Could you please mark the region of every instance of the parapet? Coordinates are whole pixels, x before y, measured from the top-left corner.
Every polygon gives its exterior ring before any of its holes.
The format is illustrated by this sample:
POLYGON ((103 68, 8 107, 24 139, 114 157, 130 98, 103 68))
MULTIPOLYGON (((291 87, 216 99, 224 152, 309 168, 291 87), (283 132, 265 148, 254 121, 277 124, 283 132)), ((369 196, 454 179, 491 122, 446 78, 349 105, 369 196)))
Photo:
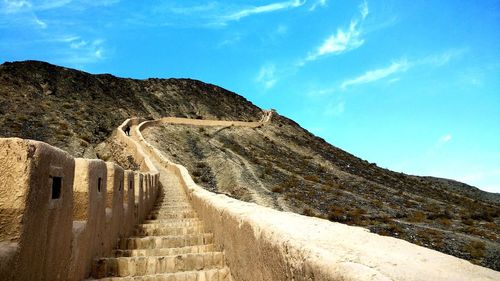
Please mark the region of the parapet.
POLYGON ((66 153, 45 143, 15 138, 0 139, 0 168, 2 172, 0 176, 0 236, 1 246, 8 246, 6 251, 0 251, 8 257, 0 256, 2 272, 0 274, 6 280, 35 280, 42 276, 46 276, 46 280, 63 280, 67 270, 66 264, 70 257, 70 250, 73 198, 74 159, 66 153))
MULTIPOLYGON (((210 192, 195 184, 185 167, 172 163, 145 140, 141 139, 157 161, 180 177, 181 183, 199 216, 204 222, 206 229, 214 234, 216 244, 223 249, 233 278, 240 281, 264 280, 269 281, 304 280, 406 280, 422 281, 435 280, 474 280, 489 281, 500 280, 500 273, 493 270, 475 265, 465 260, 448 255, 398 239, 371 233, 366 229, 332 222, 327 220, 278 211, 251 203, 243 202, 223 195, 210 192)), ((147 121, 140 124, 139 128, 148 128, 147 121)))
POLYGON ((151 179, 159 175, 148 170, 144 172, 125 171, 115 164, 97 160, 79 158, 75 159, 63 151, 42 142, 15 138, 0 139, 0 228, 0 280, 16 281, 21 280, 81 280, 89 276, 92 258, 109 253, 119 237, 130 234, 134 226, 143 219, 134 215, 134 206, 145 212, 152 205, 159 187, 158 181, 148 181, 148 196, 135 197, 136 179, 151 179))

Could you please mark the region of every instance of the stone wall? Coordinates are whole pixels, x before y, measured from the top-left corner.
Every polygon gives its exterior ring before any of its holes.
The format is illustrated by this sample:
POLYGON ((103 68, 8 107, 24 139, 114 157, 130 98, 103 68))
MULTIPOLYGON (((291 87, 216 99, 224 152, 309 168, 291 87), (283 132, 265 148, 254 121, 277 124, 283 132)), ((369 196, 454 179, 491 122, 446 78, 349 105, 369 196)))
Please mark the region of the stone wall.
MULTIPOLYGON (((141 166, 143 172, 125 171, 119 166, 99 160, 75 159, 58 149, 41 142, 12 138, 0 140, 0 280, 81 280, 88 276, 93 258, 108 255, 117 238, 131 235, 134 226, 143 220, 152 207, 159 190, 159 174, 148 155, 178 176, 196 211, 205 224, 206 230, 214 233, 215 243, 224 250, 227 263, 236 281, 324 280, 500 280, 500 273, 463 260, 400 240, 371 233, 365 229, 291 213, 282 212, 207 191, 194 183, 185 167, 172 163, 142 137, 141 130, 148 126, 173 123, 169 120, 141 122, 131 134, 137 134, 138 143, 124 134, 123 127, 143 121, 138 119, 124 121, 114 135, 141 166)), ((184 122, 192 125, 223 125, 208 122, 184 122)), ((257 126, 254 122, 246 125, 257 126)))
MULTIPOLYGON (((223 195, 210 192, 195 184, 185 167, 171 162, 139 135, 141 145, 146 148, 154 159, 180 177, 183 186, 200 218, 204 221, 205 228, 214 234, 216 244, 224 250, 226 261, 235 280, 242 281, 264 280, 268 281, 293 280, 298 281, 325 280, 416 280, 422 281, 435 280, 500 280, 500 273, 493 270, 475 265, 467 261, 407 242, 403 240, 371 233, 366 229, 332 222, 322 219, 284 212, 237 200, 223 195)), ((146 121, 138 126, 137 133, 147 127, 159 123, 146 121)))
MULTIPOLYGON (((131 234, 135 225, 143 220, 154 204, 159 191, 158 173, 136 144, 130 141, 120 128, 116 133, 120 140, 127 143, 129 152, 141 163, 142 172, 124 170, 115 164, 97 160, 73 158, 63 151, 42 142, 12 138, 0 139, 0 220, 0 280, 82 280, 89 276, 93 258, 109 255, 120 237, 125 237, 131 234)), ((128 120, 121 126, 138 121, 128 120)))

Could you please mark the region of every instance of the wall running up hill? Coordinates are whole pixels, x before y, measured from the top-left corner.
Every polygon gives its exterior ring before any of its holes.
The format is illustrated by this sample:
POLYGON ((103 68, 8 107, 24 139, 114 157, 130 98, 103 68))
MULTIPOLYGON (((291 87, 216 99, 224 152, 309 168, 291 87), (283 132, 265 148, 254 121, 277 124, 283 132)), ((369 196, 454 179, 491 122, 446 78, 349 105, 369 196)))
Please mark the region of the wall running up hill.
POLYGON ((222 249, 235 281, 333 280, 500 280, 500 272, 474 265, 466 261, 397 239, 373 234, 365 229, 296 214, 277 211, 210 192, 195 184, 184 167, 171 162, 141 136, 141 129, 164 122, 145 121, 134 127, 138 142, 124 135, 123 126, 135 124, 143 120, 126 120, 117 130, 117 137, 146 172, 125 171, 114 164, 98 160, 74 159, 64 152, 41 142, 18 139, 0 139, 0 276, 0 280, 81 280, 88 275, 93 258, 108 254, 118 237, 130 234, 132 226, 142 220, 149 211, 158 193, 158 178, 164 169, 169 169, 180 181, 196 211, 205 224, 206 230, 214 233, 215 243, 222 249))
MULTIPOLYGON (((141 144, 159 164, 175 173, 179 178, 195 209, 205 223, 205 227, 214 234, 216 241, 224 250, 226 261, 235 280, 242 281, 264 280, 269 281, 302 280, 417 280, 421 281, 436 280, 500 280, 500 273, 490 269, 474 265, 467 261, 407 242, 402 240, 370 233, 367 229, 332 222, 322 219, 304 216, 292 213, 278 211, 251 203, 244 202, 219 194, 212 193, 195 184, 185 167, 172 163, 142 137, 141 131, 148 127, 168 123, 167 118, 157 121, 145 121, 138 126, 136 132, 139 136, 141 144)), ((248 123, 239 125, 254 125, 248 123)))
MULTIPOLYGON (((158 173, 142 155, 140 149, 129 142, 130 151, 141 164, 145 172, 137 172, 123 169, 115 164, 102 161, 71 157, 65 152, 41 142, 14 138, 0 139, 0 280, 82 280, 89 276, 93 259, 110 253, 120 237, 130 236, 134 226, 142 221, 151 209, 159 191, 158 173)), ((125 142, 130 140, 118 129, 117 137, 125 142)), ((128 124, 128 119, 122 126, 128 124)))

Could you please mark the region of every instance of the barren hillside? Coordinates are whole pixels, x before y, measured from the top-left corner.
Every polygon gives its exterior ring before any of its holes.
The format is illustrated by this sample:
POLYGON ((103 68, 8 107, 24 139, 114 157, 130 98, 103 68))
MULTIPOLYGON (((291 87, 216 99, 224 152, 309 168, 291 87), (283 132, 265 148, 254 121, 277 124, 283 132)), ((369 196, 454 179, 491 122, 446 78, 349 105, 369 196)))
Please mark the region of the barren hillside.
POLYGON ((130 116, 136 116, 148 118, 157 118, 165 116, 175 116, 193 118, 207 118, 231 120, 253 120, 258 117, 260 110, 244 98, 214 85, 190 79, 152 79, 142 80, 118 78, 108 74, 95 75, 36 61, 0 64, 0 136, 6 137, 13 136, 41 140, 64 149, 76 156, 96 157, 94 146, 108 138, 113 129, 130 116))
MULTIPOLYGON (((412 176, 383 169, 370 162, 358 158, 309 133, 294 122, 275 113, 271 122, 258 128, 236 127, 210 127, 175 125, 148 128, 143 132, 146 138, 172 160, 186 166, 196 181, 207 189, 274 208, 323 218, 333 221, 362 226, 382 235, 389 235, 460 257, 500 271, 500 196, 482 191, 462 183, 444 179, 412 176)), ((192 118, 255 121, 261 118, 261 110, 242 97, 216 86, 189 79, 156 79, 140 80, 117 78, 110 75, 93 75, 40 62, 20 62, 0 65, 0 137, 16 136, 41 140, 62 148, 76 156, 98 157, 108 160, 115 160, 125 167, 134 167, 133 161, 120 153, 119 145, 110 140, 105 141, 117 125, 130 116, 142 116, 148 118, 175 116, 192 118)))

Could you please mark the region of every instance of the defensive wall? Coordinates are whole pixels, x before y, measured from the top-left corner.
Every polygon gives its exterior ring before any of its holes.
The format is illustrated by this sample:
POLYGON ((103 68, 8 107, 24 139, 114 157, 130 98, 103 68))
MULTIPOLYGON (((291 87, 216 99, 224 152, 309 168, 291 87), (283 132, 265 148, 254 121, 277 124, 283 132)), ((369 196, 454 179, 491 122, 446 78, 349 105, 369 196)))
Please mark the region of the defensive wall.
MULTIPOLYGON (((125 171, 119 166, 99 160, 75 159, 64 152, 41 142, 13 138, 0 140, 0 280, 80 280, 89 274, 92 258, 108 255, 117 239, 131 234, 133 226, 145 218, 159 192, 158 179, 162 169, 168 169, 176 175, 207 230, 214 233, 215 243, 224 250, 227 264, 235 281, 326 280, 500 280, 500 273, 451 256, 400 240, 371 233, 365 229, 275 210, 210 192, 195 184, 185 167, 171 162, 143 138, 141 131, 150 126, 174 122, 170 119, 148 121, 133 119, 124 122, 116 131, 115 136, 140 165, 143 172, 125 171), (133 126, 132 137, 127 137, 123 132, 124 126, 133 126)), ((270 116, 258 122, 229 124, 204 120, 184 120, 182 124, 225 126, 260 126, 269 120, 270 116)))
MULTIPOLYGON (((254 281, 258 280, 277 281, 293 280, 298 281, 325 280, 417 280, 421 281, 440 280, 471 281, 500 280, 500 272, 472 264, 473 263, 398 239, 371 233, 367 229, 331 222, 327 220, 279 211, 252 203, 243 202, 224 195, 210 192, 199 186, 193 181, 185 167, 172 162, 144 139, 141 133, 145 128, 166 123, 211 126, 230 126, 232 121, 214 122, 207 120, 176 120, 169 117, 158 120, 141 122, 134 130, 142 147, 146 149, 148 154, 163 167, 175 173, 179 178, 194 208, 204 222, 207 230, 214 233, 215 241, 225 252, 226 260, 235 281, 254 281)), ((243 122, 235 126, 257 127, 269 121, 270 115, 259 122, 243 122)))
POLYGON ((117 139, 125 145, 128 151, 141 166, 141 172, 125 170, 116 164, 93 159, 73 158, 65 152, 42 142, 12 138, 0 138, 0 280, 5 281, 23 280, 82 280, 89 276, 94 258, 109 255, 120 237, 127 237, 131 235, 135 225, 142 222, 151 209, 159 192, 158 172, 129 138, 123 133, 123 126, 133 125, 134 120, 126 120, 115 133, 117 139))

